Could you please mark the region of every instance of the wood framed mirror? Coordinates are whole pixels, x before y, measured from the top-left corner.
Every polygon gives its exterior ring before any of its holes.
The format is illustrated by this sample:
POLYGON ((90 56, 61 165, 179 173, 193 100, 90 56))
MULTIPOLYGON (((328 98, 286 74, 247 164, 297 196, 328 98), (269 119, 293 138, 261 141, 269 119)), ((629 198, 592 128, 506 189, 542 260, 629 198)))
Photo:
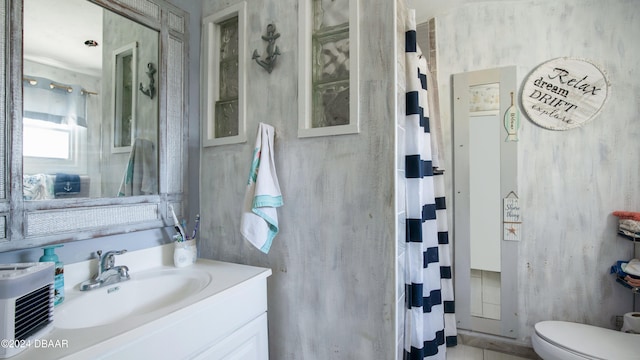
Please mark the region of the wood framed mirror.
MULTIPOLYGON (((145 28, 158 44, 146 47, 151 41, 147 38, 134 36, 126 25, 116 25, 123 28, 119 36, 128 43, 138 42, 137 56, 145 66, 137 66, 136 79, 147 79, 147 63, 154 63, 156 94, 152 100, 137 89, 139 80, 130 85, 138 98, 146 100, 148 107, 138 111, 136 123, 146 126, 132 128, 131 149, 120 154, 111 154, 112 127, 112 115, 102 110, 93 111, 95 127, 86 126, 87 138, 77 142, 79 147, 83 141, 88 148, 98 148, 98 155, 93 159, 89 155, 77 162, 86 162, 86 174, 78 170, 47 168, 43 173, 82 175, 90 178, 90 193, 85 196, 55 196, 36 201, 25 196, 25 176, 33 175, 25 165, 24 146, 24 82, 25 72, 35 69, 23 59, 23 50, 26 55, 23 32, 30 3, 40 0, 1 0, 0 4, 2 15, 3 80, 8 86, 2 90, 4 111, 0 111, 0 148, 8 150, 0 153, 0 251, 4 251, 169 226, 167 211, 170 204, 178 213, 185 206, 187 109, 185 103, 188 88, 187 13, 164 0, 83 0, 83 4, 97 9, 102 13, 103 25, 111 23, 114 16, 120 18, 132 27, 145 28), (155 165, 155 173, 147 177, 156 188, 148 192, 132 192, 123 197, 120 192, 129 170, 139 171, 130 164, 136 159, 140 165, 142 159, 134 149, 138 138, 149 138, 153 148, 153 159, 147 163, 155 165), (112 174, 116 174, 114 179, 106 179, 112 174), (106 163, 99 163, 109 157, 106 163)), ((90 92, 92 97, 111 93, 111 74, 108 82, 103 78, 93 83, 95 88, 79 88, 77 93, 90 92)), ((103 29, 98 45, 112 43, 115 31, 103 29)), ((73 192, 76 178, 56 184, 73 192)), ((51 19, 56 26, 41 36, 45 38, 67 23, 51 19)), ((65 80, 54 82, 62 86, 79 84, 65 80)), ((69 0, 58 0, 54 5, 61 6, 69 0)), ((82 193, 82 183, 80 179, 77 193, 82 193)), ((111 104, 111 99, 103 99, 99 102, 111 104)), ((71 154, 78 149, 69 147, 71 154)), ((79 122, 90 121, 88 116, 79 122)), ((110 50, 106 56, 110 57, 114 54, 110 50)))

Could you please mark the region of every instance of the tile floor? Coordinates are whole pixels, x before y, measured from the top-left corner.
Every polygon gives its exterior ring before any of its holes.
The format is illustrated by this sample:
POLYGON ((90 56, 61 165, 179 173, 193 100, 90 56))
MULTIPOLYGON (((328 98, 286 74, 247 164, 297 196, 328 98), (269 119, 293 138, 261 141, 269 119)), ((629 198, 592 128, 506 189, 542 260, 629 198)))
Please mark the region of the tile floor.
POLYGON ((528 360, 521 357, 505 354, 498 352, 468 346, 464 345, 458 345, 451 348, 447 348, 447 360, 528 360))

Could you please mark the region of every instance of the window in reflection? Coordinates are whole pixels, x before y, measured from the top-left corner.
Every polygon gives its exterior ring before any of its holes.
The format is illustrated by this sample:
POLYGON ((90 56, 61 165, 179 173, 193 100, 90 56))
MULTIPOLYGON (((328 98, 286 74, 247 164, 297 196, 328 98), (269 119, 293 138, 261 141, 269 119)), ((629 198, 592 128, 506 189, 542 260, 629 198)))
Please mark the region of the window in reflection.
MULTIPOLYGON (((89 94, 81 85, 72 85, 57 81, 63 77, 54 76, 50 78, 33 76, 29 73, 24 76, 23 87, 24 105, 23 118, 23 171, 25 175, 45 174, 50 175, 62 172, 81 175, 87 173, 87 123, 95 119, 88 119, 88 100, 89 94)), ((30 64, 24 66, 31 71, 36 71, 36 67, 30 64)))
POLYGON ((49 124, 45 122, 37 120, 25 118, 23 121, 23 156, 30 157, 60 159, 69 160, 71 140, 70 132, 72 131, 69 126, 65 125, 49 124))
POLYGON ((114 86, 113 90, 114 106, 114 135, 113 152, 130 151, 134 134, 136 98, 136 65, 137 61, 136 52, 137 44, 133 43, 114 51, 114 86))

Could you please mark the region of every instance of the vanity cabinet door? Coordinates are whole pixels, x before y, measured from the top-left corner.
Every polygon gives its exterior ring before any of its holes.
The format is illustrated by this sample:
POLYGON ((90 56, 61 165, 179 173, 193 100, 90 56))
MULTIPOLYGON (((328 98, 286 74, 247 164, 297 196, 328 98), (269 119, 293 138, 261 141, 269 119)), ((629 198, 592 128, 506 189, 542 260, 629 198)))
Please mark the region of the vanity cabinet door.
POLYGON ((194 358, 198 360, 269 360, 268 349, 268 340, 267 313, 263 313, 262 315, 248 323, 208 349, 194 358))

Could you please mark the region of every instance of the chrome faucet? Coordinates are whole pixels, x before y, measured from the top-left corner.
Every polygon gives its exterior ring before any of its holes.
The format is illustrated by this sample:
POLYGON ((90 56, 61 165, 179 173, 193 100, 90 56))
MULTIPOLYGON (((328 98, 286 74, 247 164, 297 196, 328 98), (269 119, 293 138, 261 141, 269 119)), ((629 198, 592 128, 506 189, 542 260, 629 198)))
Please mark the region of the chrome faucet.
POLYGON ((127 250, 124 249, 119 251, 109 251, 103 254, 101 249, 97 251, 98 259, 98 272, 94 279, 87 280, 81 283, 80 288, 81 291, 86 291, 95 289, 112 284, 122 282, 130 279, 129 270, 127 266, 115 266, 115 256, 126 253, 127 250))

